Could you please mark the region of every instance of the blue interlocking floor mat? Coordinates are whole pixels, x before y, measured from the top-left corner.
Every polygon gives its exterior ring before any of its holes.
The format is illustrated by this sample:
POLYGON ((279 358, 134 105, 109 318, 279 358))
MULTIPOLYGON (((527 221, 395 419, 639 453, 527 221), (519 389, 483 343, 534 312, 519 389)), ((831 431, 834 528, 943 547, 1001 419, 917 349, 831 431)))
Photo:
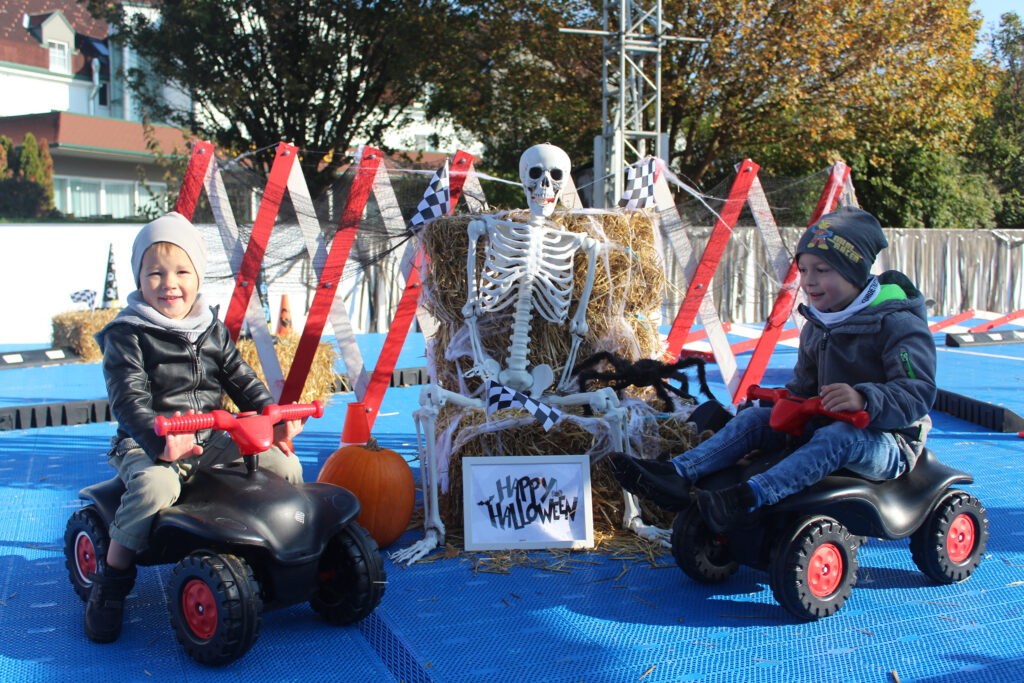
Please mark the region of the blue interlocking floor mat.
MULTIPOLYGON (((727 582, 709 587, 686 578, 668 554, 656 558, 595 552, 535 551, 530 562, 501 573, 485 573, 468 554, 400 567, 387 558, 388 587, 380 607, 358 626, 330 627, 305 604, 266 613, 258 641, 247 655, 226 667, 209 669, 192 661, 178 645, 168 619, 166 584, 171 567, 144 567, 128 600, 123 635, 111 645, 89 643, 82 630, 83 604, 70 587, 62 553, 65 522, 79 506, 78 489, 112 475, 104 457, 112 423, 0 432, 0 681, 303 681, 645 681, 1008 681, 1024 680, 1024 440, 936 412, 930 446, 945 463, 973 474, 976 483, 964 488, 985 503, 991 532, 984 560, 969 580, 953 585, 935 585, 913 565, 907 541, 870 540, 860 549, 858 582, 845 606, 833 616, 810 624, 796 620, 775 602, 765 573, 744 567, 727 582)), ((939 385, 945 389, 1024 413, 1024 347, 1010 345, 939 350, 939 385)), ((383 444, 413 460, 416 440, 412 420, 419 387, 390 389, 374 431, 383 444)), ((310 481, 337 445, 349 397, 339 395, 322 420, 312 420, 295 443, 310 481)), ((79 365, 19 370, 26 404, 40 397, 57 397, 89 369, 79 365)), ((795 356, 780 348, 762 384, 782 385, 795 356)), ((404 547, 421 536, 409 530, 390 550, 404 547)), ((0 386, 15 401, 17 391, 1 371, 0 386)))

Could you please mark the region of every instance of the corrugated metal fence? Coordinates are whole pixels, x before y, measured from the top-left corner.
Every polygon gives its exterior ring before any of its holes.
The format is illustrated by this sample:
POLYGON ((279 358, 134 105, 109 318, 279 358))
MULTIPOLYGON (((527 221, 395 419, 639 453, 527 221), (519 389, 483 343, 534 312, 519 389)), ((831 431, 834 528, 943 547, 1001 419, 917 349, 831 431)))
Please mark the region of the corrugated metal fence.
MULTIPOLYGON (((914 281, 927 298, 936 302, 928 313, 939 316, 951 315, 970 309, 1004 313, 1024 308, 1024 230, 952 230, 887 228, 885 232, 890 246, 879 255, 875 270, 899 269, 914 281)), ((717 310, 723 321, 758 323, 768 318, 779 284, 766 258, 766 252, 756 227, 735 227, 713 282, 713 295, 717 310)), ((664 309, 667 322, 671 322, 685 294, 685 280, 677 263, 669 254, 667 263, 670 285, 664 309)), ((704 228, 689 228, 688 236, 696 254, 701 254, 711 233, 711 226, 704 228)), ((792 253, 803 228, 780 228, 785 243, 792 253)))

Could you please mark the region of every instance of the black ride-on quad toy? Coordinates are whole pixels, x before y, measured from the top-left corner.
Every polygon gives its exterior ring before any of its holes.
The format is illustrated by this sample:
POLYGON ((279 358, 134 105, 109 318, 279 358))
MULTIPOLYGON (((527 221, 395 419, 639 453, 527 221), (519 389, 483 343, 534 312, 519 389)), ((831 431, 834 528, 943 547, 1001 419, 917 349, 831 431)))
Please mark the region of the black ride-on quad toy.
MULTIPOLYGON (((148 548, 136 556, 137 565, 175 564, 169 584, 171 622, 180 643, 194 660, 210 665, 224 665, 244 655, 258 638, 262 612, 308 601, 316 612, 332 624, 349 624, 367 617, 382 600, 386 578, 377 544, 356 521, 361 508, 355 496, 341 487, 324 483, 305 483, 297 488, 275 474, 259 469, 256 454, 271 447, 275 422, 324 414, 321 403, 267 406, 262 413, 233 414, 220 410, 171 418, 158 417, 154 428, 158 434, 193 432, 210 428, 226 430, 238 445, 244 461, 197 471, 173 506, 161 511, 154 521, 148 548)), ((88 598, 92 583, 90 574, 102 572, 109 543, 108 529, 125 488, 116 478, 81 489, 79 496, 88 503, 70 517, 65 534, 66 564, 73 588, 84 601, 88 598)))
MULTIPOLYGON (((937 583, 954 583, 968 578, 981 561, 989 534, 986 510, 976 497, 950 486, 973 483, 972 476, 944 465, 926 448, 913 469, 894 480, 873 482, 841 469, 802 491, 752 513, 747 524, 723 534, 714 534, 705 524, 696 505, 691 505, 677 515, 672 529, 672 553, 678 565, 690 578, 703 583, 719 583, 731 577, 741 564, 768 572, 774 598, 792 614, 807 621, 835 614, 850 595, 856 580, 858 548, 870 537, 894 540, 909 537, 912 557, 918 568, 937 583)), ((765 389, 754 386, 747 392, 750 398, 772 401, 771 428, 799 436, 809 418, 820 414, 865 428, 869 416, 864 412, 826 412, 818 398, 799 400, 783 389, 765 389)), ((789 454, 785 451, 777 454, 756 452, 736 465, 701 479, 696 486, 710 490, 731 486, 769 468, 789 454)))

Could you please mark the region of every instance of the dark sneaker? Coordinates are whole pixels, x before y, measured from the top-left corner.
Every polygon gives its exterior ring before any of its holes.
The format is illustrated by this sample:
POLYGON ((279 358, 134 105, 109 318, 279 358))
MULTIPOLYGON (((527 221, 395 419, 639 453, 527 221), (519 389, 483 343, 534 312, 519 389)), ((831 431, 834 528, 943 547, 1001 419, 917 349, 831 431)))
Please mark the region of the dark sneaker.
POLYGON ((692 484, 687 478, 679 474, 672 462, 657 460, 647 460, 635 458, 622 453, 613 453, 609 456, 613 475, 625 490, 644 498, 669 511, 679 511, 685 509, 691 501, 690 491, 692 484))
POLYGON ((136 576, 136 569, 133 565, 130 569, 119 571, 104 566, 104 574, 90 574, 93 584, 86 607, 84 626, 86 634, 92 642, 107 643, 117 640, 121 632, 124 600, 133 587, 136 576))
POLYGON ((696 489, 697 504, 702 518, 710 529, 716 533, 723 533, 739 526, 749 520, 751 507, 756 504, 753 492, 745 482, 724 489, 714 490, 696 489))

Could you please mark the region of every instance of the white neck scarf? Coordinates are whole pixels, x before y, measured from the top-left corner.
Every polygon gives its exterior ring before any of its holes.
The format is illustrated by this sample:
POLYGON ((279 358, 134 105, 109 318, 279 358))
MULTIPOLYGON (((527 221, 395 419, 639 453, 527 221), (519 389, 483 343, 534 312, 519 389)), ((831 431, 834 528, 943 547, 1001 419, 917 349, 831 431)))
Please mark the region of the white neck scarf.
POLYGON ((128 305, 119 316, 129 317, 134 316, 137 324, 141 322, 155 327, 173 331, 185 337, 194 343, 213 322, 213 315, 202 294, 198 293, 192 308, 185 318, 178 320, 168 318, 146 303, 140 292, 137 290, 130 293, 127 299, 128 305))
POLYGON ((845 308, 837 312, 821 311, 812 306, 808 306, 811 313, 827 327, 831 327, 844 321, 871 304, 879 294, 881 286, 876 276, 872 276, 868 283, 856 299, 845 308))

